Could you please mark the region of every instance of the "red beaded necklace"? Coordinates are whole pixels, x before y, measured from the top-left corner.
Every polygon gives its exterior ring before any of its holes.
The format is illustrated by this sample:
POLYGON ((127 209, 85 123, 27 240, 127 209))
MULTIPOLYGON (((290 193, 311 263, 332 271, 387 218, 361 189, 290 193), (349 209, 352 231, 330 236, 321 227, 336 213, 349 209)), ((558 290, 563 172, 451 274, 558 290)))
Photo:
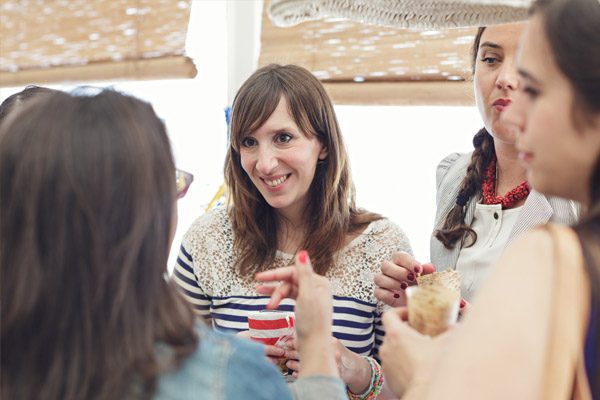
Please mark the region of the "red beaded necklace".
POLYGON ((493 157, 490 161, 484 173, 484 178, 482 188, 483 204, 501 204, 503 209, 510 208, 520 201, 524 199, 528 196, 530 189, 527 181, 524 181, 514 188, 506 193, 503 197, 496 195, 496 157, 493 157))

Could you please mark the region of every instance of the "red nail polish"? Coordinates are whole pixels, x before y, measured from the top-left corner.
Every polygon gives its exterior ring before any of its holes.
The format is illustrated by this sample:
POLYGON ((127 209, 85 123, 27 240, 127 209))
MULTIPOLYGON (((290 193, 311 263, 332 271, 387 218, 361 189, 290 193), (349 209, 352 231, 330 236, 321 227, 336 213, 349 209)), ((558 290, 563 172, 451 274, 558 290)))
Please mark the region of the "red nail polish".
POLYGON ((408 273, 407 275, 407 279, 410 281, 414 281, 415 279, 415 275, 412 273, 408 273))
POLYGON ((400 286, 402 290, 405 290, 408 286, 409 285, 405 282, 402 282, 400 286))
POLYGON ((461 299, 460 306, 460 308, 464 308, 466 304, 465 300, 463 299, 461 299))
POLYGON ((393 297, 396 299, 400 298, 400 295, 398 293, 394 293, 393 297))
POLYGON ((302 264, 306 264, 307 262, 308 254, 305 250, 301 250, 298 254, 298 259, 302 264))
POLYGON ((414 271, 416 274, 420 274, 422 271, 422 267, 420 266, 416 266, 414 267, 414 271))

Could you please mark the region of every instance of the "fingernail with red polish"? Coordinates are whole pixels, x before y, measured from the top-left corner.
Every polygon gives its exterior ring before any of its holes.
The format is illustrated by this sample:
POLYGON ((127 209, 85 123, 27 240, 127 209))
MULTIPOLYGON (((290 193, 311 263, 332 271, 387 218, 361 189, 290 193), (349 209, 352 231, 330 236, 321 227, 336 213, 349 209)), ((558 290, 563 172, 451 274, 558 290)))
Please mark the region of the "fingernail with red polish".
POLYGON ((418 265, 413 268, 415 273, 420 274, 422 271, 422 267, 418 265))
POLYGON ((400 294, 396 293, 394 293, 393 297, 396 299, 400 298, 400 294))
POLYGON ((402 282, 400 286, 402 290, 405 290, 408 286, 409 285, 405 282, 402 282))
POLYGON ((464 299, 462 299, 460 303, 460 307, 461 309, 465 307, 466 303, 464 299))
POLYGON ((308 254, 305 250, 301 250, 298 254, 298 259, 301 263, 306 264, 307 262, 308 254))
POLYGON ((408 273, 407 275, 407 279, 410 281, 414 281, 415 279, 415 275, 412 273, 408 273))

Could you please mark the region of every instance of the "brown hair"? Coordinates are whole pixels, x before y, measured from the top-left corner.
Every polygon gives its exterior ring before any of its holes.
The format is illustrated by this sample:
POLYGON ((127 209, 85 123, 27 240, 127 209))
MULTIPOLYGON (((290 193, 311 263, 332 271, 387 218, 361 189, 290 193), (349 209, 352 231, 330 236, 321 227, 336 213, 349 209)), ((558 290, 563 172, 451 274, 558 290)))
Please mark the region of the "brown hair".
POLYGON ((7 117, 10 111, 18 107, 26 101, 40 94, 57 92, 56 90, 48 88, 38 86, 34 85, 28 85, 21 91, 13 94, 5 99, 0 105, 0 123, 7 117))
POLYGON ((174 165, 165 128, 148 103, 111 91, 103 91, 95 96, 77 96, 58 92, 30 101, 12 115, 0 129, 0 253, 2 325, 0 397, 8 399, 109 399, 131 397, 146 398, 152 393, 157 376, 163 369, 175 366, 196 348, 197 343, 192 312, 164 277, 168 254, 175 197, 174 165), (158 341, 173 349, 173 358, 160 362, 154 350, 158 341))
MULTIPOLYGON (((533 12, 540 13, 543 19, 545 34, 552 50, 554 60, 563 74, 567 77, 574 91, 573 114, 576 127, 584 123, 592 123, 588 117, 597 116, 600 112, 600 3, 596 0, 537 0, 532 7, 533 12)), ((595 342, 595 352, 591 361, 595 367, 595 376, 590 376, 589 380, 594 398, 600 397, 600 347, 597 342, 600 337, 600 277, 600 154, 590 180, 590 203, 587 211, 575 228, 580 239, 585 260, 585 267, 589 277, 592 291, 592 307, 590 320, 596 320, 594 330, 591 334, 591 340, 595 342)))
MULTIPOLYGON (((473 142, 474 150, 472 154, 470 163, 467 169, 466 174, 462 181, 456 201, 456 203, 447 215, 441 228, 435 232, 435 237, 448 249, 453 249, 459 240, 469 239, 468 247, 472 245, 477 241, 477 234, 469 225, 464 222, 467 202, 474 196, 479 193, 482 187, 484 172, 486 167, 490 161, 495 155, 495 151, 493 138, 484 127, 473 137, 473 142)), ((472 72, 475 73, 477 56, 481 39, 486 27, 479 27, 475 37, 471 52, 472 58, 472 72)))
POLYGON ((322 275, 332 266, 334 253, 342 247, 347 234, 358 231, 374 220, 381 219, 378 215, 358 210, 355 206, 355 193, 345 148, 332 103, 319 80, 304 68, 293 65, 278 65, 272 64, 259 69, 242 85, 233 102, 230 127, 231 141, 225 164, 225 175, 232 205, 229 212, 235 236, 234 244, 238 257, 238 267, 241 274, 247 276, 253 271, 267 269, 274 259, 277 248, 278 219, 276 211, 265 200, 242 168, 240 157, 240 145, 245 136, 262 126, 276 108, 283 95, 288 101, 290 115, 304 134, 315 136, 327 150, 328 157, 318 164, 309 192, 309 202, 305 211, 308 234, 301 246, 309 252, 316 271, 322 275))

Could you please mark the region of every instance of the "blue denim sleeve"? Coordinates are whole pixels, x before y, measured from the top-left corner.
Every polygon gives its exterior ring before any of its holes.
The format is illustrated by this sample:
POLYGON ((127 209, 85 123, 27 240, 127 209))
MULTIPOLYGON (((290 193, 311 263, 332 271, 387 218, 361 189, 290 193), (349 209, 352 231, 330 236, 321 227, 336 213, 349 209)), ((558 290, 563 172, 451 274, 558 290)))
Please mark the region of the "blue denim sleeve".
POLYGON ((239 340, 234 351, 230 359, 227 371, 227 378, 226 399, 230 400, 249 399, 292 400, 291 394, 281 373, 266 359, 262 346, 255 343, 239 340))

